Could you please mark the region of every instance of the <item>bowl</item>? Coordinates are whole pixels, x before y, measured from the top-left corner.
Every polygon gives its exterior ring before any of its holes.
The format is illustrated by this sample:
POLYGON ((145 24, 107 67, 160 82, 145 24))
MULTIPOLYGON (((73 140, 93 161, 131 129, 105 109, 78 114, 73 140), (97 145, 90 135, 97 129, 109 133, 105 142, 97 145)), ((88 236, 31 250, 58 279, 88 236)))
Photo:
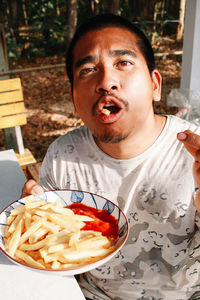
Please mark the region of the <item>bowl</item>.
POLYGON ((28 268, 28 269, 44 273, 68 276, 80 274, 89 271, 98 267, 104 264, 115 256, 118 251, 122 248, 126 241, 128 237, 129 229, 128 222, 126 217, 120 208, 112 202, 105 198, 101 196, 91 193, 82 191, 72 190, 58 190, 56 191, 48 191, 39 196, 34 196, 36 201, 43 200, 46 202, 56 202, 59 198, 62 203, 64 207, 68 206, 74 203, 79 203, 84 204, 90 207, 102 210, 107 210, 117 221, 119 230, 117 238, 114 243, 114 251, 110 253, 106 256, 94 262, 85 264, 85 265, 70 268, 58 269, 43 269, 38 267, 34 267, 16 259, 9 254, 5 246, 4 233, 6 225, 6 220, 12 210, 17 207, 24 205, 27 197, 22 198, 12 203, 3 210, 0 214, 0 248, 2 252, 6 255, 9 260, 22 267, 28 268))

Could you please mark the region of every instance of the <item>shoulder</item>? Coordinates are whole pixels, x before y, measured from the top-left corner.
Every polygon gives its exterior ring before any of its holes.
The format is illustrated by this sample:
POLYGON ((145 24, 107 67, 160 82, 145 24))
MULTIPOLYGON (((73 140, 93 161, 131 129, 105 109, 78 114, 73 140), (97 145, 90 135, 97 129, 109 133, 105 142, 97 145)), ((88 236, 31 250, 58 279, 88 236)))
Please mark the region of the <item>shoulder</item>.
POLYGON ((85 143, 87 143, 90 137, 90 133, 86 126, 82 126, 81 127, 73 130, 64 135, 59 137, 49 146, 48 151, 51 151, 53 148, 55 152, 56 149, 62 150, 64 148, 71 146, 75 146, 82 145, 85 143))
POLYGON ((169 115, 167 116, 168 122, 168 128, 170 131, 174 131, 178 133, 178 132, 186 130, 190 130, 198 134, 200 134, 200 124, 198 125, 195 124, 186 120, 185 120, 173 115, 169 115))

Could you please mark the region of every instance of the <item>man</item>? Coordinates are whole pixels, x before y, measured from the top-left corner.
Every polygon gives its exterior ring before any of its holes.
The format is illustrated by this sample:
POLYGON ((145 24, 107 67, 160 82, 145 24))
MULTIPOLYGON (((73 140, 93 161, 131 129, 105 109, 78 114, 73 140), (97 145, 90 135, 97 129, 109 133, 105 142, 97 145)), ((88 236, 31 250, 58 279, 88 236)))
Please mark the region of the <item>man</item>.
MULTIPOLYGON (((157 299, 175 300, 200 298, 200 259, 200 233, 198 229, 199 217, 193 202, 195 189, 200 186, 200 138, 197 134, 200 130, 194 125, 173 116, 161 116, 154 114, 152 102, 161 100, 161 76, 155 66, 152 48, 143 33, 128 21, 113 15, 104 15, 95 17, 85 22, 77 31, 68 50, 67 61, 67 71, 71 84, 71 96, 75 109, 86 125, 58 138, 49 148, 41 168, 39 185, 32 180, 27 182, 23 190, 23 196, 41 192, 45 189, 79 189, 99 194, 118 204, 126 214, 130 225, 130 233, 126 244, 111 261, 97 269, 82 275, 80 281, 85 296, 89 299, 113 299, 118 300, 157 299)), ((200 211, 200 196, 196 194, 196 209, 200 211)))

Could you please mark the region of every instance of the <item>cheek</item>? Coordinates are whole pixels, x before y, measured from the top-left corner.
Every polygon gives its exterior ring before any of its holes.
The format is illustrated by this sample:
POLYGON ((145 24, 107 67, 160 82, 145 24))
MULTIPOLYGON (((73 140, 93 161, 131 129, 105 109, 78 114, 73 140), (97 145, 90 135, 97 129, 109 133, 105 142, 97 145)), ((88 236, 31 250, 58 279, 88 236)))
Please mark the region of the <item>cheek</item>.
POLYGON ((133 79, 129 78, 125 83, 124 81, 124 86, 126 93, 126 97, 130 99, 134 99, 139 102, 145 102, 149 100, 152 101, 153 97, 153 85, 152 81, 147 78, 146 78, 141 75, 137 77, 136 77, 133 79))
POLYGON ((80 83, 74 86, 74 97, 76 100, 76 102, 80 102, 80 103, 84 101, 85 102, 87 102, 89 98, 93 95, 94 91, 94 90, 90 85, 86 84, 80 84, 80 83))
POLYGON ((74 100, 73 101, 76 112, 81 118, 84 118, 84 116, 88 116, 90 111, 91 111, 91 107, 87 101, 86 100, 87 98, 82 92, 81 96, 78 96, 77 93, 74 97, 74 100))
POLYGON ((73 99, 74 104, 77 109, 77 110, 81 110, 82 112, 86 111, 88 113, 89 110, 91 110, 93 104, 96 98, 95 89, 89 85, 84 85, 78 84, 74 86, 74 90, 73 99))

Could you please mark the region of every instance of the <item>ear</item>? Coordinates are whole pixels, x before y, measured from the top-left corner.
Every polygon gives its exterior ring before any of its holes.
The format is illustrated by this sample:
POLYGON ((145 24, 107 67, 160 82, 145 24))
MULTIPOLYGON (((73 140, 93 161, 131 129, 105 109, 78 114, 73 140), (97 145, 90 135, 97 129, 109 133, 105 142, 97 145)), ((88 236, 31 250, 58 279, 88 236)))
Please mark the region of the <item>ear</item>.
POLYGON ((153 99, 151 100, 156 101, 160 101, 161 97, 161 91, 162 77, 158 70, 156 69, 155 68, 152 72, 152 76, 153 88, 153 99))
POLYGON ((70 85, 69 94, 70 92, 70 97, 73 103, 74 107, 74 115, 78 115, 78 114, 75 104, 74 100, 73 91, 72 87, 70 85))

